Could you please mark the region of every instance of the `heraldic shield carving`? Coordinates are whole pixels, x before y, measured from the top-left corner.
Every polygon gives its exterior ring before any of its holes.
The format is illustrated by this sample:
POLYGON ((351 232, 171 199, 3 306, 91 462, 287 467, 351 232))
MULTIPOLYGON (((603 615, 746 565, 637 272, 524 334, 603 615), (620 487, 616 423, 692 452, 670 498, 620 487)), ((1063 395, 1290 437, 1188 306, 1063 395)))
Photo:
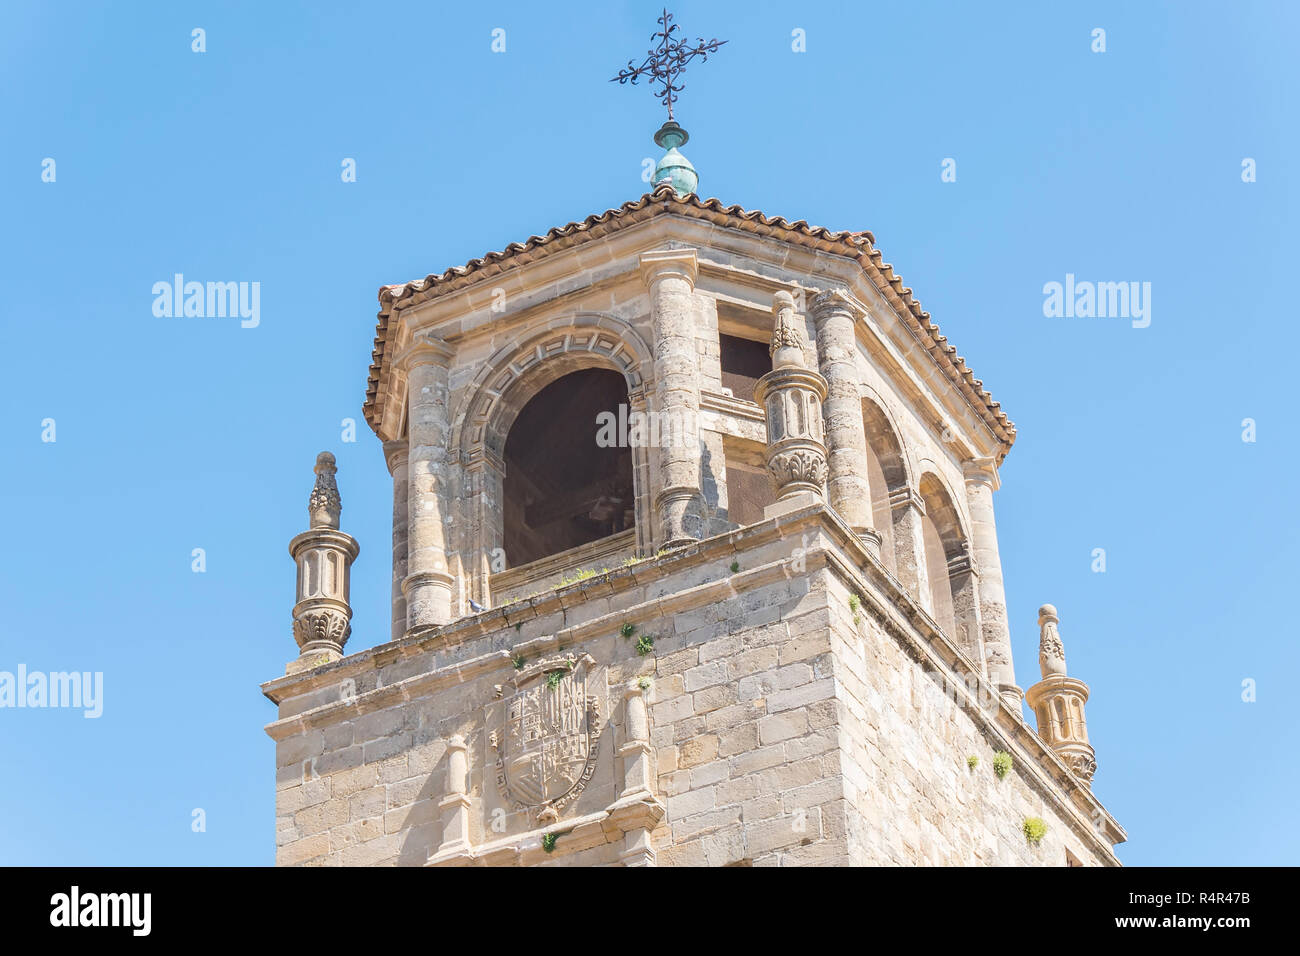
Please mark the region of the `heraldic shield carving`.
POLYGON ((594 659, 584 654, 580 659, 569 656, 542 660, 519 672, 512 684, 498 686, 499 698, 487 706, 488 740, 496 755, 495 765, 497 784, 504 798, 516 809, 537 809, 541 817, 553 817, 584 790, 594 771, 600 733, 599 698, 590 684, 594 659))

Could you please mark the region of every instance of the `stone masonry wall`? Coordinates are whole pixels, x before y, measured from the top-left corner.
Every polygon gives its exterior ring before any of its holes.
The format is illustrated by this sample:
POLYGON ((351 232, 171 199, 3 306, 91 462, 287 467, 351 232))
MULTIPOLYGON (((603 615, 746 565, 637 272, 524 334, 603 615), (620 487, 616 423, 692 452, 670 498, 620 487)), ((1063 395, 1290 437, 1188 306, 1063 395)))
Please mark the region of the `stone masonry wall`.
POLYGON ((267 729, 277 740, 277 865, 423 865, 447 839, 448 739, 463 736, 468 753, 468 844, 474 849, 451 862, 475 864, 598 865, 624 860, 636 827, 610 811, 624 792, 628 733, 624 689, 647 677, 651 797, 640 802, 658 865, 963 864, 1064 864, 1065 847, 1086 864, 1114 864, 1107 847, 1072 820, 1054 760, 1025 726, 1008 733, 980 711, 945 701, 911 643, 926 640, 894 607, 887 578, 857 570, 867 558, 837 517, 819 507, 721 535, 648 561, 367 651, 309 673, 272 680, 263 690, 280 704, 280 719, 267 729), (494 702, 565 657, 585 661, 572 672, 598 701, 597 744, 586 784, 552 821, 513 806, 498 782, 493 756, 494 702), (1041 816, 1049 826, 1042 845, 1030 848, 1020 831, 1024 816, 1041 816), (641 656, 619 630, 626 622, 655 637, 652 653, 641 656), (1000 782, 992 773, 992 750, 1011 749, 1016 767, 1000 782), (542 834, 557 835, 552 853, 542 847, 542 834), (849 594, 862 594, 856 625, 849 594), (974 773, 965 764, 970 753, 982 758, 974 773))

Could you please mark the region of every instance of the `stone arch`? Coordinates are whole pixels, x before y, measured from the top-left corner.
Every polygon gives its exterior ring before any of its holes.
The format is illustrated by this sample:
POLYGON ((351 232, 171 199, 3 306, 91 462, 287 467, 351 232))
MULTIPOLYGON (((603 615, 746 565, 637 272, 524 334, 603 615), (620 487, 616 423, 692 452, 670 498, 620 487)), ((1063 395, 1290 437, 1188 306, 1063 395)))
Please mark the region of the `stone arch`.
POLYGON ((871 499, 872 525, 881 536, 881 557, 887 568, 902 580, 900 565, 907 566, 910 548, 906 540, 901 540, 895 528, 894 501, 909 501, 911 484, 905 453, 891 416, 884 405, 875 398, 865 395, 861 401, 867 456, 868 483, 871 499), (902 562, 898 554, 904 552, 902 562))
POLYGON ((971 557, 970 541, 954 496, 936 471, 926 470, 921 474, 918 491, 924 507, 921 529, 928 584, 931 600, 931 614, 950 639, 978 665, 983 665, 982 638, 979 625, 978 584, 971 557))
POLYGON ((484 454, 501 454, 510 422, 524 404, 546 385, 573 371, 593 367, 605 367, 623 373, 631 402, 644 397, 644 370, 653 367, 653 356, 642 337, 624 320, 601 313, 578 313, 548 322, 538 329, 524 331, 530 337, 497 350, 487 361, 471 383, 452 425, 452 456, 466 466, 484 454))
MULTIPOLYGON (((624 376, 631 411, 645 411, 645 370, 652 368, 653 358, 643 338, 623 319, 600 313, 577 313, 523 331, 520 340, 497 350, 468 385, 452 424, 451 460, 460 464, 464 477, 462 486, 468 520, 461 525, 457 543, 469 595, 488 607, 491 603, 489 576, 504 567, 503 501, 506 441, 516 417, 528 402, 549 385, 574 372, 589 369, 609 369, 624 376)), ((645 447, 633 447, 632 458, 637 551, 645 553, 652 519, 647 499, 648 461, 645 447)))

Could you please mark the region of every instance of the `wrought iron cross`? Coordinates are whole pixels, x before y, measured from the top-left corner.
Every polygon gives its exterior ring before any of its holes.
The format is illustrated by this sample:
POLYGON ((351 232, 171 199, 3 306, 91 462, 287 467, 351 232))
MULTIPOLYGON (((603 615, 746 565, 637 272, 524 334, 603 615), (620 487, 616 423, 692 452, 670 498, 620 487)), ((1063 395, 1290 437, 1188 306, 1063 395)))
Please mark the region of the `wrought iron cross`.
POLYGON ((673 18, 664 8, 662 16, 658 19, 661 29, 651 36, 656 45, 650 49, 644 62, 638 67, 630 58, 627 68, 610 80, 622 84, 630 82, 634 86, 642 76, 649 78, 649 82, 662 84, 662 88, 656 94, 663 104, 667 105, 669 122, 673 120, 673 104, 684 87, 679 80, 689 60, 698 55, 703 60, 727 41, 698 39, 695 45, 691 46, 675 35, 680 27, 672 22, 673 18))

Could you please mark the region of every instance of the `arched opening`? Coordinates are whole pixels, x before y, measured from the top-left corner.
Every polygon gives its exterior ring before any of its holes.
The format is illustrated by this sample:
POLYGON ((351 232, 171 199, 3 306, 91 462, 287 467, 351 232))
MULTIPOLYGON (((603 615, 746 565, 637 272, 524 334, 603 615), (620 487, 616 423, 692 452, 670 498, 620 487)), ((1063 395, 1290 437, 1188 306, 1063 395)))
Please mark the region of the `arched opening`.
POLYGON ((922 529, 927 576, 932 602, 932 616, 944 632, 976 662, 981 662, 976 585, 966 537, 961 527, 957 510, 944 485, 932 474, 925 474, 921 480, 919 490, 925 506, 922 529))
POLYGON ((907 529, 896 528, 895 505, 900 499, 906 504, 908 483, 907 472, 898 439, 884 412, 872 400, 863 399, 862 406, 864 429, 867 441, 867 468, 871 499, 873 526, 882 537, 881 556, 886 567, 898 577, 900 566, 908 563, 899 552, 911 550, 907 529))
POLYGON ((509 429, 503 452, 504 469, 502 513, 503 543, 507 565, 515 567, 622 532, 635 524, 633 461, 625 429, 613 428, 614 442, 607 441, 610 430, 599 433, 603 415, 612 415, 616 424, 628 418, 628 391, 624 375, 607 369, 587 368, 564 375, 539 390, 520 410, 509 429))

